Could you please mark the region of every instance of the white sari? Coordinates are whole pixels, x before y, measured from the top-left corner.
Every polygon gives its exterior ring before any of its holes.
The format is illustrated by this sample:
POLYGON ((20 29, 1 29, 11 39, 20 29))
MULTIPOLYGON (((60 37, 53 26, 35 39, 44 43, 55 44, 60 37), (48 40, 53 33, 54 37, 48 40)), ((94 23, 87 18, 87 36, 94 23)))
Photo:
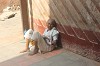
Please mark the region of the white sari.
POLYGON ((58 39, 58 35, 59 33, 56 29, 55 27, 50 30, 46 29, 45 30, 44 32, 42 37, 40 34, 40 33, 32 30, 30 29, 26 32, 24 37, 28 39, 34 40, 37 41, 37 44, 40 51, 46 51, 44 52, 52 51, 55 47, 55 45, 51 45, 51 42, 57 40, 58 39), (49 39, 48 41, 48 39, 44 39, 43 36, 47 36, 49 39))

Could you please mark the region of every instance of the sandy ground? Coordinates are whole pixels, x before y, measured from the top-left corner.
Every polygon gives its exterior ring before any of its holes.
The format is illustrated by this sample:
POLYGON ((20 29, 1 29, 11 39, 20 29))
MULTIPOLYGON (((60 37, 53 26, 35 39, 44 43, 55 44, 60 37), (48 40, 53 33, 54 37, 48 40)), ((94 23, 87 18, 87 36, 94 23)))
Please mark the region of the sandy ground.
POLYGON ((22 23, 21 18, 20 11, 17 11, 17 15, 16 13, 15 17, 8 19, 7 19, 4 21, 0 21, 0 46, 1 46, 7 43, 15 42, 21 39, 22 37, 22 23))
POLYGON ((21 43, 21 42, 23 39, 22 26, 21 15, 20 11, 17 11, 17 15, 16 13, 15 17, 8 19, 7 19, 4 21, 0 21, 0 62, 1 62, 8 59, 13 57, 17 55, 20 55, 20 53, 19 53, 22 48, 24 44, 21 43))

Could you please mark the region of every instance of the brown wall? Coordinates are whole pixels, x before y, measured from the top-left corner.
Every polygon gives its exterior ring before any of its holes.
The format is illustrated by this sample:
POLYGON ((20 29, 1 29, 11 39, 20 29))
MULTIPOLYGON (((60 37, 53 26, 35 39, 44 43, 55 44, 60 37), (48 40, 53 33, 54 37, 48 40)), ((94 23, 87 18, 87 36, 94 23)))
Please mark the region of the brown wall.
POLYGON ((29 28, 29 24, 28 15, 29 17, 28 12, 28 7, 27 0, 20 0, 21 5, 21 9, 22 21, 23 29, 23 33, 25 33, 29 28))
POLYGON ((54 18, 56 21, 58 25, 58 29, 61 34, 62 43, 64 48, 72 51, 76 53, 87 57, 95 60, 100 62, 100 0, 32 0, 33 17, 34 26, 36 30, 37 30, 42 34, 45 28, 46 28, 46 24, 45 23, 48 19, 49 18, 54 18))

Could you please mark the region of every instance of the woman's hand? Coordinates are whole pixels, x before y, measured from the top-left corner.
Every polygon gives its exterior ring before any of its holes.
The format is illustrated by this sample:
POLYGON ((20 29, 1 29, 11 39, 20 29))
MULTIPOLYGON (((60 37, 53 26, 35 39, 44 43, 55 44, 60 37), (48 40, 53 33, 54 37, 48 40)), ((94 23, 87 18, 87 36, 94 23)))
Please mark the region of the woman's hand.
POLYGON ((51 45, 55 45, 56 43, 56 41, 57 40, 53 41, 52 40, 51 45))
POLYGON ((45 39, 50 39, 48 37, 43 35, 44 40, 45 39))

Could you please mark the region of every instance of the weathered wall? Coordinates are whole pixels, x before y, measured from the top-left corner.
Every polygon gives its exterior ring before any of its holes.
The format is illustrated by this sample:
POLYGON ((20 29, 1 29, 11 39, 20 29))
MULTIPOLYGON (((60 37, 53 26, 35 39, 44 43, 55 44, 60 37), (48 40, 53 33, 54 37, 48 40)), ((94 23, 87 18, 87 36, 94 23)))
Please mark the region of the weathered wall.
POLYGON ((57 21, 58 27, 58 29, 61 33, 61 35, 63 47, 74 52, 82 55, 95 60, 100 62, 100 0, 32 0, 33 19, 34 23, 34 28, 40 32, 42 34, 45 27, 46 29, 46 25, 45 23, 48 19, 49 18, 53 18, 57 21))
POLYGON ((21 9, 22 21, 23 29, 23 33, 25 33, 29 28, 29 22, 28 19, 29 21, 28 16, 29 16, 28 13, 28 5, 27 0, 20 0, 21 5, 21 9))

